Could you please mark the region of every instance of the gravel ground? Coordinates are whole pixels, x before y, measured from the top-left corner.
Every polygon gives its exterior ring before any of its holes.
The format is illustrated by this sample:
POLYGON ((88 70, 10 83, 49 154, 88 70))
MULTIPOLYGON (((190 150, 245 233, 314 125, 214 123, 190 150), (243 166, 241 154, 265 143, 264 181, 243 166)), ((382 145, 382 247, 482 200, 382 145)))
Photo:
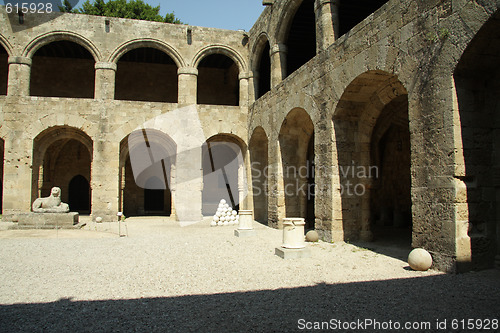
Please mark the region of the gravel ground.
POLYGON ((322 242, 307 245, 311 248, 311 258, 286 261, 274 255, 274 249, 281 244, 282 232, 256 224, 256 237, 239 239, 233 235, 234 227, 209 227, 208 221, 182 228, 172 221, 152 219, 148 220, 130 219, 121 228, 122 234, 128 233, 128 237, 117 237, 117 223, 88 224, 84 230, 65 231, 43 230, 29 231, 13 230, 0 232, 0 331, 73 331, 266 332, 289 332, 312 326, 317 322, 328 322, 330 330, 345 331, 381 332, 391 320, 393 328, 406 322, 430 323, 431 328, 414 330, 402 329, 398 331, 437 331, 436 322, 446 320, 446 332, 454 332, 452 325, 454 318, 459 326, 471 319, 500 319, 500 271, 494 270, 447 276, 437 271, 417 272, 410 270, 403 259, 408 252, 374 246, 371 250, 344 243, 331 244, 322 242), (352 326, 347 330, 341 328, 354 320, 356 325, 370 319, 383 326, 352 326))

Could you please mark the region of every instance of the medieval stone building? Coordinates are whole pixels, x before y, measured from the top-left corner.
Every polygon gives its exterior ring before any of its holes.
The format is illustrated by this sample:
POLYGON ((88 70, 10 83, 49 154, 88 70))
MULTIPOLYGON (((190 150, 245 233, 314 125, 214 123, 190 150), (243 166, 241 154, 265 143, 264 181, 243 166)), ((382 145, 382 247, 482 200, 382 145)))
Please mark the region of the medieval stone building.
POLYGON ((16 221, 18 213, 28 212, 34 199, 58 185, 72 210, 115 221, 118 210, 130 215, 170 215, 193 222, 213 212, 218 189, 230 193, 230 203, 241 208, 253 209, 255 220, 279 228, 284 217, 305 217, 308 227, 318 230, 323 240, 370 240, 383 237, 405 237, 414 246, 429 249, 438 268, 449 271, 492 266, 500 251, 500 204, 500 153, 497 149, 500 119, 500 2, 496 0, 279 0, 262 2, 267 6, 250 32, 224 30, 132 20, 59 13, 16 14, 0 6, 0 118, 3 220, 16 221), (234 173, 209 177, 214 171, 240 157, 234 173), (138 175, 131 160, 149 159, 155 163, 142 166, 138 175), (160 157, 147 157, 153 146, 160 157))

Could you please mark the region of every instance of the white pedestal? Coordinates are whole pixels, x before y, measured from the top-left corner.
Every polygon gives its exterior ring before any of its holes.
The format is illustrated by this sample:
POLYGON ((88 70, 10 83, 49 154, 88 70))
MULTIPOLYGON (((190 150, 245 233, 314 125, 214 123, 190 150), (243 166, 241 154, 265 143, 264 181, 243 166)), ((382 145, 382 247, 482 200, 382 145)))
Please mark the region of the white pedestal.
POLYGON ((289 249, 300 249, 305 247, 305 243, 304 228, 305 223, 304 218, 283 218, 283 242, 282 247, 289 249))

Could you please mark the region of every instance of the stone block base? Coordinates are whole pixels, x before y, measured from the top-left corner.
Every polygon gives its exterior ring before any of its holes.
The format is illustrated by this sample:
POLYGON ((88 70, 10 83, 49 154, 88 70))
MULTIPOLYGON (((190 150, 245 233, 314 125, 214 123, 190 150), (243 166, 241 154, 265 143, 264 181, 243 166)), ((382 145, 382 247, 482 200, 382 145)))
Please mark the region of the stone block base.
POLYGON ((290 259, 309 258, 310 256, 310 251, 308 247, 307 247, 300 249, 291 249, 280 247, 276 248, 275 249, 275 254, 283 259, 290 259))
POLYGON ((240 238, 249 237, 255 236, 255 230, 251 229, 252 230, 242 230, 236 229, 235 231, 234 229, 234 235, 237 237, 242 237, 240 238))
POLYGON ((79 213, 73 212, 67 213, 29 213, 19 214, 18 227, 21 229, 53 229, 57 228, 70 229, 75 227, 79 222, 79 213))

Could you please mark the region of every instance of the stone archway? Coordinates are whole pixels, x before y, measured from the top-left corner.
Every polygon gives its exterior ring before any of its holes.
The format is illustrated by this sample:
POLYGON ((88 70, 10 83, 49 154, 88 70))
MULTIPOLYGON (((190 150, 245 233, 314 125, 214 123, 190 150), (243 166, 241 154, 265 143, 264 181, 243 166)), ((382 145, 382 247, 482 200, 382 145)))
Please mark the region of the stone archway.
POLYGON ((236 62, 227 55, 214 53, 207 55, 198 62, 197 99, 197 104, 224 105, 235 106, 239 106, 240 95, 239 68, 236 62))
POLYGON ((175 175, 176 145, 168 135, 157 130, 147 129, 133 132, 123 139, 120 145, 120 192, 119 207, 125 216, 143 216, 147 215, 170 216, 175 216, 175 211, 173 203, 174 194, 172 188, 175 175))
POLYGON ((86 48, 75 42, 67 40, 57 40, 44 45, 38 49, 33 55, 33 60, 31 68, 30 91, 30 96, 60 97, 75 98, 94 98, 95 82, 95 61, 93 56, 86 48))
POLYGON ((153 47, 140 47, 132 49, 121 55, 117 62, 115 95, 115 99, 120 100, 145 101, 171 103, 177 103, 178 99, 178 79, 177 72, 178 68, 174 60, 166 53, 162 50, 157 49, 153 47))
POLYGON ((284 206, 279 213, 279 218, 281 222, 284 217, 300 217, 306 219, 306 229, 315 229, 314 196, 314 168, 311 161, 314 161, 314 125, 309 115, 304 109, 297 108, 290 111, 284 120, 279 133, 279 149, 281 156, 281 169, 282 183, 279 190, 282 194, 284 198, 284 206))
POLYGON ((238 210, 242 207, 247 194, 246 175, 244 160, 246 157, 246 148, 242 140, 236 136, 225 134, 218 134, 208 139, 203 145, 202 151, 203 187, 202 198, 202 212, 206 217, 214 214, 221 199, 225 199, 226 201, 233 209, 238 210))
POLYGON ((0 95, 7 95, 8 77, 9 66, 8 63, 8 58, 9 56, 7 51, 0 43, 0 95))
POLYGON ((249 142, 249 151, 251 162, 251 169, 254 216, 255 220, 259 222, 267 225, 268 217, 268 198, 269 194, 268 187, 268 139, 263 127, 257 127, 254 131, 249 142))
POLYGON ((463 245, 463 253, 459 253, 459 262, 469 255, 465 252, 470 246, 472 265, 472 269, 477 270, 493 267, 496 258, 496 263, 500 268, 500 125, 500 106, 498 94, 500 90, 500 54, 490 50, 498 50, 500 46, 500 12, 497 11, 483 26, 472 40, 461 57, 454 73, 457 112, 455 137, 459 138, 455 144, 457 157, 455 162, 458 166, 455 176, 457 185, 456 214, 457 231, 462 230, 471 240, 461 239, 469 244, 463 245))
POLYGON ((337 105, 334 115, 334 127, 336 152, 338 163, 338 179, 335 180, 340 190, 344 236, 346 240, 380 240, 389 238, 392 243, 397 240, 401 240, 401 245, 409 248, 411 244, 411 190, 410 167, 410 140, 408 114, 408 102, 407 91, 396 76, 382 71, 369 71, 360 75, 349 84, 337 105))
POLYGON ((91 178, 91 170, 93 151, 93 144, 91 139, 81 130, 67 126, 55 126, 44 131, 35 138, 33 148, 33 171, 32 194, 32 202, 39 197, 44 197, 49 195, 52 187, 56 186, 61 188, 62 193, 61 196, 62 201, 68 203, 71 198, 72 204, 70 208, 85 214, 91 214, 91 204, 90 200, 91 194, 90 182, 91 178), (87 183, 84 187, 83 183, 87 183))

